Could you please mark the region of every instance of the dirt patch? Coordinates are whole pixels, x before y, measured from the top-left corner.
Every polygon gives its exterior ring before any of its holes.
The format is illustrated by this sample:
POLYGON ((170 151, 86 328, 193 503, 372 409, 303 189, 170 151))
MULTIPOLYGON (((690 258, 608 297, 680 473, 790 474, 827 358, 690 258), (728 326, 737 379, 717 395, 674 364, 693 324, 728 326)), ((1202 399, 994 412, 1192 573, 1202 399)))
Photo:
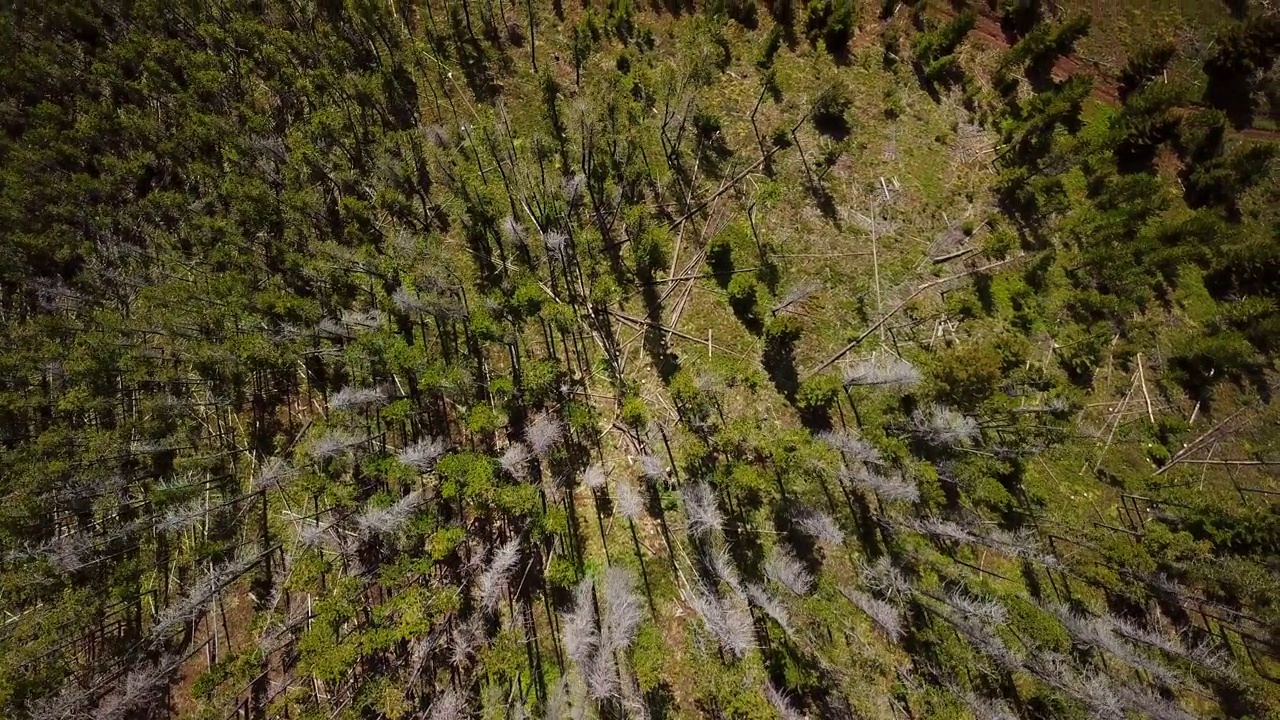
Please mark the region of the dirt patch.
MULTIPOLYGON (((1059 82, 1077 74, 1087 74, 1094 80, 1090 96, 1100 101, 1112 104, 1120 104, 1118 84, 1098 63, 1086 61, 1073 54, 1057 58, 1051 72, 1052 79, 1059 82)), ((970 34, 989 46, 1001 49, 1007 49, 1011 46, 1001 26, 998 18, 990 14, 984 12, 978 15, 974 29, 970 34)))
MULTIPOLYGON (((1118 80, 1098 62, 1084 59, 1075 53, 1057 58, 1051 72, 1051 77, 1056 81, 1060 82, 1078 74, 1085 74, 1092 78, 1093 84, 1090 95, 1096 100, 1115 106, 1121 105, 1118 80)), ((990 47, 1007 50, 1011 46, 1000 25, 999 19, 988 12, 982 12, 978 16, 974 29, 969 35, 990 47)), ((1262 128, 1246 128, 1241 130, 1230 131, 1236 136, 1256 140, 1280 140, 1280 131, 1262 128)), ((954 14, 947 8, 943 13, 949 17, 954 14)))

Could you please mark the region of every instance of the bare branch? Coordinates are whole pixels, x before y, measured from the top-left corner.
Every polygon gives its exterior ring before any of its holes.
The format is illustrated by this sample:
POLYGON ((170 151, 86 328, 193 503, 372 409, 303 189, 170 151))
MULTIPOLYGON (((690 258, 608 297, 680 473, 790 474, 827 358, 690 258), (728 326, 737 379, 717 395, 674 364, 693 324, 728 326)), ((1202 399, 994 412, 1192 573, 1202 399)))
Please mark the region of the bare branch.
POLYGON ((549 414, 542 414, 533 420, 526 430, 526 440, 533 453, 540 458, 544 458, 562 441, 563 427, 558 418, 549 414))
POLYGON ((373 388, 357 388, 349 385, 329 396, 328 403, 330 408, 337 411, 350 410, 359 410, 381 404, 385 399, 385 395, 381 390, 373 388))
POLYGON ((643 514, 644 502, 636 488, 629 482, 625 480, 620 480, 615 483, 614 496, 614 505, 617 512, 624 517, 634 522, 639 521, 643 514))
POLYGON ((910 422, 910 429, 916 436, 933 445, 943 447, 970 446, 978 436, 979 430, 976 420, 953 410, 943 404, 935 404, 926 409, 917 410, 910 422))
POLYGON ((751 618, 748 612, 734 604, 724 601, 706 588, 684 588, 682 595, 687 603, 698 613, 708 631, 723 650, 739 658, 744 657, 753 646, 752 627, 751 618))
POLYGON ((707 483, 699 481, 685 485, 680 489, 684 505, 687 534, 692 538, 702 537, 720 531, 723 523, 723 517, 717 505, 715 494, 707 483))
POLYGON ((824 431, 817 436, 825 443, 845 456, 846 460, 855 460, 870 464, 882 464, 883 460, 878 450, 867 441, 848 432, 834 431, 824 431))
POLYGON ((428 437, 401 450, 397 456, 400 462, 419 471, 425 472, 434 466, 435 462, 448 450, 449 445, 446 439, 438 437, 428 437))
POLYGON ((523 443, 515 442, 510 445, 499 460, 500 467, 510 475, 519 480, 527 479, 529 470, 528 465, 531 456, 529 450, 523 443))
POLYGON ((909 390, 921 381, 921 373, 909 362, 894 355, 883 355, 860 361, 847 367, 842 375, 845 386, 879 387, 899 391, 909 390))
POLYGON ((765 684, 765 694, 770 703, 778 713, 781 720, 804 720, 804 716, 792 705, 789 699, 770 682, 766 679, 765 684))
POLYGON ((422 501, 422 492, 415 490, 389 506, 383 507, 369 507, 361 514, 355 518, 355 523, 362 536, 367 538, 381 535, 394 534, 411 518, 416 508, 422 501))
POLYGON ((845 535, 835 519, 826 513, 813 509, 803 509, 798 515, 796 522, 798 527, 821 545, 828 548, 839 546, 844 542, 845 535))
POLYGON ((811 591, 814 580, 812 576, 788 549, 781 545, 775 545, 767 558, 763 568, 766 576, 798 595, 806 595, 811 591))
POLYGON ((888 603, 854 589, 841 589, 841 593, 854 605, 864 612, 885 634, 890 640, 897 642, 902 638, 904 631, 901 616, 897 609, 888 603))
POLYGON ((607 482, 608 476, 608 472, 605 467, 599 464, 592 464, 584 471, 583 482, 590 489, 595 490, 599 490, 604 488, 607 482))
POLYGON ((481 575, 478 582, 482 608, 490 612, 496 610, 504 592, 508 586, 511 574, 520 558, 521 551, 519 538, 513 538, 498 548, 495 552, 488 568, 481 575))

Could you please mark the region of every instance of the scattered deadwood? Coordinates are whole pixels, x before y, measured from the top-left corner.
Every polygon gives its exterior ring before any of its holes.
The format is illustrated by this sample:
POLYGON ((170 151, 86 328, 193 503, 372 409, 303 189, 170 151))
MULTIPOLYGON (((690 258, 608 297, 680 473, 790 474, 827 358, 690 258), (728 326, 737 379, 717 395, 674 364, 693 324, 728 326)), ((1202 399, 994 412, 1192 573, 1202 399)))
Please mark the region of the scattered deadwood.
POLYGON ((1252 407, 1256 403, 1251 403, 1243 406, 1216 424, 1185 447, 1171 458, 1169 462, 1154 472, 1152 477, 1161 475, 1172 467, 1187 460, 1187 456, 1199 450, 1212 439, 1233 420, 1252 407))
MULTIPOLYGON (((1123 400, 1109 419, 1111 426, 1107 439, 1096 460, 1093 467, 1093 472, 1097 472, 1106 453, 1113 441, 1117 430, 1121 423, 1121 419, 1138 382, 1138 371, 1135 371, 1129 388, 1123 400)), ((1082 474, 1085 467, 1081 467, 1082 474)))
POLYGON ((1178 461, 1185 464, 1202 465, 1252 466, 1280 466, 1280 460, 1224 460, 1202 459, 1185 459, 1178 461))
POLYGON ((741 172, 726 182, 714 193, 700 202, 685 214, 671 222, 672 227, 678 226, 704 209, 712 202, 732 188, 739 182, 761 165, 776 152, 778 148, 773 148, 768 154, 757 160, 741 172))
POLYGON ((854 349, 869 336, 877 331, 881 325, 904 308, 914 299, 931 288, 969 276, 994 269, 1021 259, 1026 255, 1018 255, 1013 257, 950 276, 931 281, 920 286, 890 310, 847 345, 815 367, 803 374, 802 380, 806 380, 816 374, 824 371, 854 349))
POLYGON ((648 285, 655 285, 678 281, 704 279, 713 278, 725 275, 731 275, 748 272, 753 272, 760 269, 760 267, 751 267, 749 268, 737 269, 723 273, 719 272, 692 274, 656 279, 649 282, 648 285))
POLYGON ((979 248, 975 246, 971 246, 946 254, 932 257, 931 261, 935 263, 942 263, 968 254, 977 251, 979 248))
POLYGON ((1142 358, 1142 354, 1138 352, 1137 357, 1138 371, 1142 392, 1145 400, 1148 417, 1151 424, 1154 428, 1155 423, 1152 405, 1145 380, 1142 358))
POLYGON ((638 328, 651 327, 670 334, 705 345, 709 344, 716 350, 740 358, 746 358, 742 354, 715 344, 711 344, 705 339, 695 337, 672 328, 667 327, 646 319, 637 318, 609 309, 609 314, 626 323, 638 328))

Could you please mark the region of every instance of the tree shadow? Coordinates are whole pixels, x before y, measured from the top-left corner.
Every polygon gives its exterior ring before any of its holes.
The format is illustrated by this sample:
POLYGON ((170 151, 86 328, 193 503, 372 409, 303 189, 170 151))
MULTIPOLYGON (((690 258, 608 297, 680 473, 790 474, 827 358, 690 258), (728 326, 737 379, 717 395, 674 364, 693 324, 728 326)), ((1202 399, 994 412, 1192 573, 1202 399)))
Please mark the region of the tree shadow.
POLYGON ((922 64, 917 61, 912 61, 911 67, 920 88, 926 92, 926 93, 935 104, 941 104, 941 96, 934 82, 927 77, 925 70, 922 64))
POLYGON ((649 355, 654 367, 665 384, 669 384, 680 368, 679 358, 672 352, 662 327, 662 305, 655 286, 651 284, 647 284, 642 287, 641 293, 646 311, 646 321, 643 340, 645 349, 649 355))
POLYGON ((784 316, 774 320, 765 329, 761 362, 767 374, 777 390, 790 401, 794 402, 799 386, 799 376, 795 361, 795 346, 801 331, 792 318, 784 316))
POLYGON ((829 188, 818 179, 813 182, 807 183, 810 196, 824 218, 839 230, 841 225, 836 200, 829 188))
POLYGON ((644 693, 644 701, 652 720, 665 720, 671 713, 675 705, 675 699, 669 684, 664 679, 656 687, 644 693))
POLYGON ((456 44, 457 55, 466 83, 478 100, 491 104, 499 96, 501 88, 491 67, 493 60, 480 43, 468 29, 459 4, 453 4, 450 9, 450 19, 456 44))

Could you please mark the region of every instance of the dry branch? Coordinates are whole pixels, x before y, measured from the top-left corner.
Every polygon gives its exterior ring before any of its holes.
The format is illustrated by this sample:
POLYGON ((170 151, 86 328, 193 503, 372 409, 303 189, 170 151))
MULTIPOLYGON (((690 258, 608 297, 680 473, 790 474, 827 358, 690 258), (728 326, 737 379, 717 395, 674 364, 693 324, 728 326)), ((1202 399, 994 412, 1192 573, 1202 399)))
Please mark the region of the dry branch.
POLYGON ((1007 259, 988 264, 978 268, 928 282, 920 286, 897 305, 869 327, 854 340, 830 357, 803 375, 802 381, 828 368, 855 348, 868 337, 877 331, 879 327, 917 297, 929 289, 945 283, 1000 267, 1025 257, 1023 254, 1007 259))

